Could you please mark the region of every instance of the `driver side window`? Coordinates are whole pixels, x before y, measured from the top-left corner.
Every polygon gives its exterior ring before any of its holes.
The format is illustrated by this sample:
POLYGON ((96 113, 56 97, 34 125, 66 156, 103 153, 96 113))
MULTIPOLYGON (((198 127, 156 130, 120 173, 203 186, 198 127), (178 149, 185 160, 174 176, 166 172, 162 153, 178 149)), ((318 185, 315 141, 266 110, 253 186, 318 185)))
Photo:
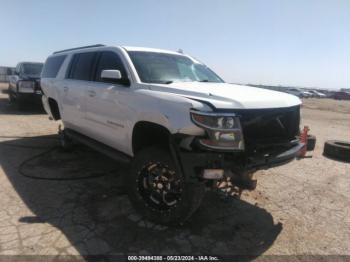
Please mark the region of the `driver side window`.
POLYGON ((119 70, 121 74, 122 78, 127 78, 127 76, 126 71, 122 62, 120 58, 116 53, 109 51, 104 51, 106 52, 102 52, 98 61, 96 73, 95 77, 95 81, 102 82, 109 82, 106 80, 101 78, 101 72, 104 70, 119 70))

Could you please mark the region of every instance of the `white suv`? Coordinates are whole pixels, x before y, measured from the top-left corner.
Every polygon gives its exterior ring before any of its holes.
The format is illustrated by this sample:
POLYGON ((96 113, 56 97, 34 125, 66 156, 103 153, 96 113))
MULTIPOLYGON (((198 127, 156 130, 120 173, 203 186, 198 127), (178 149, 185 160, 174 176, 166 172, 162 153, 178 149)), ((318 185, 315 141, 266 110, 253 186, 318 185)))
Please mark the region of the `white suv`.
POLYGON ((130 172, 125 172, 125 185, 132 203, 142 215, 154 221, 165 224, 183 223, 196 210, 201 201, 206 188, 225 185, 230 187, 227 191, 240 193, 244 189, 253 190, 257 182, 251 178, 255 171, 286 163, 294 159, 304 145, 298 141, 300 116, 300 100, 296 96, 274 91, 225 83, 221 78, 205 65, 192 57, 180 53, 156 49, 95 45, 56 52, 47 59, 43 71, 41 80, 44 107, 53 120, 63 120, 62 145, 67 145, 68 141, 75 140, 86 144, 116 159, 130 164, 130 172))

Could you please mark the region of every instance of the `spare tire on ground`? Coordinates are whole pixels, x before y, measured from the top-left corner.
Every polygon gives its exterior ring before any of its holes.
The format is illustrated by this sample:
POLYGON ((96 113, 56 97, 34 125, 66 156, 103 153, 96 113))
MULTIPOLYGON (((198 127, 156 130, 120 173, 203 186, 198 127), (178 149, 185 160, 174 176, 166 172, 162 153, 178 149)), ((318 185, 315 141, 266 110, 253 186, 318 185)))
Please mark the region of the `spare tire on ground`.
POLYGON ((313 151, 315 147, 316 141, 316 137, 313 135, 308 135, 307 138, 307 151, 313 151))
POLYGON ((326 141, 324 146, 324 150, 323 154, 326 156, 331 158, 340 160, 350 162, 350 142, 345 141, 333 140, 330 140, 326 141))

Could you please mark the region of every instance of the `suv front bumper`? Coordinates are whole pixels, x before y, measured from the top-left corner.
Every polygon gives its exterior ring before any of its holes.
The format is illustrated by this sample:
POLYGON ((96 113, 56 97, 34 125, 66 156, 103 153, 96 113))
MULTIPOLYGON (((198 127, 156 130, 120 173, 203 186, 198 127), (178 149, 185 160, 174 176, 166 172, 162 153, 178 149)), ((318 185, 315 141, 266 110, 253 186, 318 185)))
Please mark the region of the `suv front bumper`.
POLYGON ((231 152, 199 151, 189 151, 178 149, 178 156, 184 173, 187 178, 196 179, 200 178, 201 170, 208 169, 213 169, 234 170, 242 173, 246 173, 278 166, 285 164, 293 160, 298 156, 300 151, 305 145, 297 141, 292 141, 289 145, 279 146, 268 151, 250 153, 244 152, 231 152))
POLYGON ((276 154, 270 155, 272 156, 255 157, 250 167, 254 168, 263 169, 274 167, 285 164, 293 160, 298 156, 300 151, 305 145, 305 144, 299 142, 290 148, 285 151, 280 152, 276 154))

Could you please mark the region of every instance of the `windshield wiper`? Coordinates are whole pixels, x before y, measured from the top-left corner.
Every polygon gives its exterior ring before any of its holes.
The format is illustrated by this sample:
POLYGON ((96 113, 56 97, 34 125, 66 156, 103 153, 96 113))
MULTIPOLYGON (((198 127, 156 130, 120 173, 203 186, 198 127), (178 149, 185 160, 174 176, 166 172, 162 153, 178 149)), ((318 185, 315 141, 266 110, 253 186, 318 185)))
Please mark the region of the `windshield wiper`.
POLYGON ((149 81, 149 83, 164 84, 170 84, 174 82, 171 80, 163 80, 165 81, 161 80, 152 80, 154 81, 149 81))
POLYGON ((199 82, 211 82, 207 79, 202 80, 198 81, 199 82))

